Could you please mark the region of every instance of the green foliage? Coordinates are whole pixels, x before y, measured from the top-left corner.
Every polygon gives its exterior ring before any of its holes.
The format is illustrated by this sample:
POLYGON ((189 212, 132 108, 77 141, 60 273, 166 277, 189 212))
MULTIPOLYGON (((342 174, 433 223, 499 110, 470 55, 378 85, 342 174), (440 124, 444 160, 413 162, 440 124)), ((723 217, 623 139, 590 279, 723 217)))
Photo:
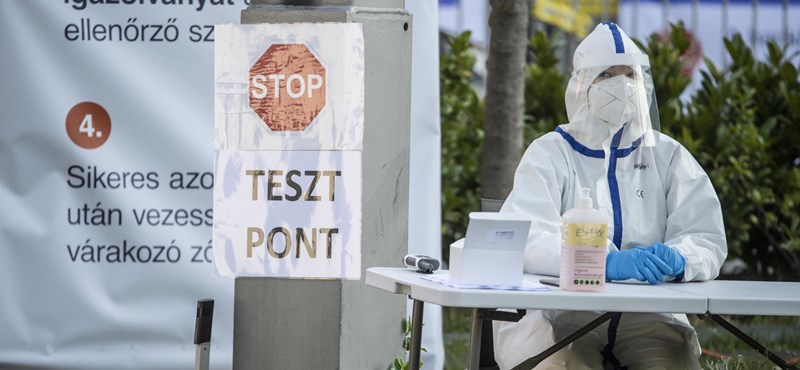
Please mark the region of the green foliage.
POLYGON ((719 69, 707 60, 708 73, 703 74, 702 87, 693 95, 683 120, 680 138, 709 174, 722 202, 730 255, 740 257, 752 267, 749 277, 770 280, 784 280, 798 277, 800 266, 800 215, 797 211, 800 204, 800 110, 800 77, 797 67, 773 41, 768 43, 769 61, 757 61, 739 34, 724 43, 732 61, 725 69, 719 69))
POLYGON ((556 54, 557 48, 563 45, 563 34, 557 33, 550 37, 544 33, 538 32, 531 37, 528 47, 528 51, 533 57, 533 63, 526 66, 525 75, 525 121, 524 132, 526 145, 543 134, 554 130, 556 126, 567 122, 564 94, 569 76, 561 71, 559 67, 559 60, 556 54))
POLYGON ((684 55, 691 47, 689 36, 681 22, 677 25, 671 25, 671 31, 668 35, 652 34, 647 39, 647 45, 637 42, 644 53, 649 55, 653 76, 653 80, 660 120, 661 131, 673 137, 676 132, 680 132, 682 125, 681 119, 684 108, 682 101, 678 98, 685 90, 691 81, 691 74, 686 68, 684 55))
MULTIPOLYGON (((699 341, 706 356, 701 357, 701 362, 703 369, 716 370, 752 370, 777 368, 773 363, 753 349, 749 345, 718 325, 711 321, 694 316, 689 316, 690 322, 697 332, 699 341)), ((732 316, 724 315, 723 317, 754 340, 767 348, 774 354, 785 360, 797 359, 800 354, 800 349, 797 345, 800 341, 800 319, 796 317, 762 316, 732 316)))
POLYGON ((449 38, 449 44, 440 59, 440 77, 441 95, 440 99, 442 138, 441 148, 442 168, 442 230, 444 259, 448 260, 449 244, 464 236, 469 212, 478 210, 480 201, 479 174, 483 135, 483 105, 472 86, 472 69, 476 60, 469 50, 470 33, 466 32, 449 38))
MULTIPOLYGON (((707 60, 700 87, 690 96, 682 97, 690 81, 688 55, 697 51, 683 25, 679 23, 666 35, 651 35, 641 47, 650 56, 662 130, 686 146, 708 173, 722 204, 729 249, 729 258, 739 257, 748 264, 747 278, 766 280, 791 280, 800 277, 800 166, 800 66, 774 42, 768 42, 769 55, 766 61, 757 60, 739 35, 724 41, 731 64, 720 69, 707 60)), ((479 209, 478 177, 481 153, 483 107, 470 84, 473 60, 468 47, 469 33, 451 39, 450 47, 441 56, 443 251, 447 257, 449 243, 464 235, 468 212, 479 209)), ((525 105, 525 140, 531 140, 565 122, 564 93, 568 75, 560 71, 556 50, 560 44, 559 34, 549 37, 539 33, 531 38, 528 48, 535 62, 526 68, 525 105)))

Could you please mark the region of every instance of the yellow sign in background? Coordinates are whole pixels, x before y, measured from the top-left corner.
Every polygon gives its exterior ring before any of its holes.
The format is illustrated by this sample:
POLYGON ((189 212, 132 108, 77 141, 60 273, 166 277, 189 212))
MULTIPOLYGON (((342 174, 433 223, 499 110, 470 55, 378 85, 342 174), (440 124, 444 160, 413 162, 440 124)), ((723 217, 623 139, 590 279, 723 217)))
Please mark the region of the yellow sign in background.
POLYGON ((536 18, 541 21, 557 27, 567 32, 572 33, 580 37, 585 37, 591 29, 594 24, 594 18, 602 17, 603 19, 615 18, 617 13, 617 0, 538 0, 535 4, 533 11, 536 18))

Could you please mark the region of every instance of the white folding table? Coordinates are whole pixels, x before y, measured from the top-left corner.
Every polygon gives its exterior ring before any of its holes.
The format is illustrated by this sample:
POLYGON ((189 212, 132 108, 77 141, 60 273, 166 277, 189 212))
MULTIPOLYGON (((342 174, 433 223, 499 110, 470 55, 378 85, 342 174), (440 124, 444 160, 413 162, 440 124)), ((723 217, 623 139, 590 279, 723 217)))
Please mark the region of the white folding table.
MULTIPOLYGON (((522 291, 479 289, 460 289, 424 279, 425 275, 406 268, 375 267, 367 269, 366 284, 392 293, 408 295, 413 300, 411 346, 409 353, 409 369, 418 370, 422 323, 423 306, 425 302, 442 306, 468 308, 472 309, 468 366, 470 370, 477 369, 480 350, 481 324, 481 315, 486 309, 509 308, 522 310, 531 309, 549 309, 587 311, 606 311, 604 315, 539 355, 521 364, 519 368, 530 367, 612 317, 626 312, 699 314, 710 318, 729 331, 734 327, 722 319, 718 314, 761 315, 783 315, 800 316, 800 283, 789 283, 738 281, 714 281, 698 283, 671 283, 654 285, 621 283, 606 284, 604 292, 567 292, 554 287, 547 291, 522 291)), ((545 276, 525 275, 524 280, 536 282, 545 276)), ((797 369, 783 362, 782 369, 797 369)), ((770 353, 772 362, 780 359, 770 353)), ((746 341, 743 337, 732 331, 738 337, 746 341)))

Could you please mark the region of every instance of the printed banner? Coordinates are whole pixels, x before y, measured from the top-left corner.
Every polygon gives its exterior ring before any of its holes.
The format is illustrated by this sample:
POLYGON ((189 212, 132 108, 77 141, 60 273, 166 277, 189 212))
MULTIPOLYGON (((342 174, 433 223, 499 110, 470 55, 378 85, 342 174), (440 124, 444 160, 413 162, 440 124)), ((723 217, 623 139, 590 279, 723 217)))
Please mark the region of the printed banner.
POLYGON ((194 368, 195 356, 194 334, 197 300, 215 299, 210 352, 211 370, 231 369, 233 305, 233 281, 215 276, 212 269, 213 107, 213 58, 214 24, 238 21, 247 0, 205 1, 151 1, 28 0, 0 2, 0 127, 0 262, 0 369, 136 369, 181 370, 194 368))
POLYGON ((361 24, 332 24, 219 25, 216 29, 215 68, 215 167, 213 244, 215 272, 223 276, 254 276, 300 278, 336 278, 359 279, 361 267, 361 151, 363 143, 364 77, 363 39, 361 24))
POLYGON ((535 5, 533 11, 537 20, 550 24, 559 28, 566 32, 572 33, 584 38, 591 29, 592 23, 592 17, 587 13, 581 11, 573 6, 573 3, 559 0, 538 0, 535 5))

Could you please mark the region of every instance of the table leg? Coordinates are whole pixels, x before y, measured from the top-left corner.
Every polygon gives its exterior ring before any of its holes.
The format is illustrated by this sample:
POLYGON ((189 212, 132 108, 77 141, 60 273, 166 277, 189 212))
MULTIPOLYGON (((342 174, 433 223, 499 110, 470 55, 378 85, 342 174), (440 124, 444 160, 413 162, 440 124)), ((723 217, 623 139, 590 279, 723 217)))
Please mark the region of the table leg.
POLYGON ((419 370, 421 346, 421 337, 423 318, 423 308, 424 302, 420 300, 414 299, 413 302, 411 335, 411 346, 409 352, 408 370, 419 370))
POLYGON ((784 360, 770 351, 765 347, 734 326, 734 325, 718 315, 714 314, 706 314, 705 318, 709 318, 717 324, 750 346, 782 369, 798 370, 798 368, 789 364, 784 360))
POLYGON ((468 354, 469 354, 468 361, 468 370, 478 370, 479 368, 482 332, 482 319, 479 313, 480 308, 472 308, 470 335, 468 354))

